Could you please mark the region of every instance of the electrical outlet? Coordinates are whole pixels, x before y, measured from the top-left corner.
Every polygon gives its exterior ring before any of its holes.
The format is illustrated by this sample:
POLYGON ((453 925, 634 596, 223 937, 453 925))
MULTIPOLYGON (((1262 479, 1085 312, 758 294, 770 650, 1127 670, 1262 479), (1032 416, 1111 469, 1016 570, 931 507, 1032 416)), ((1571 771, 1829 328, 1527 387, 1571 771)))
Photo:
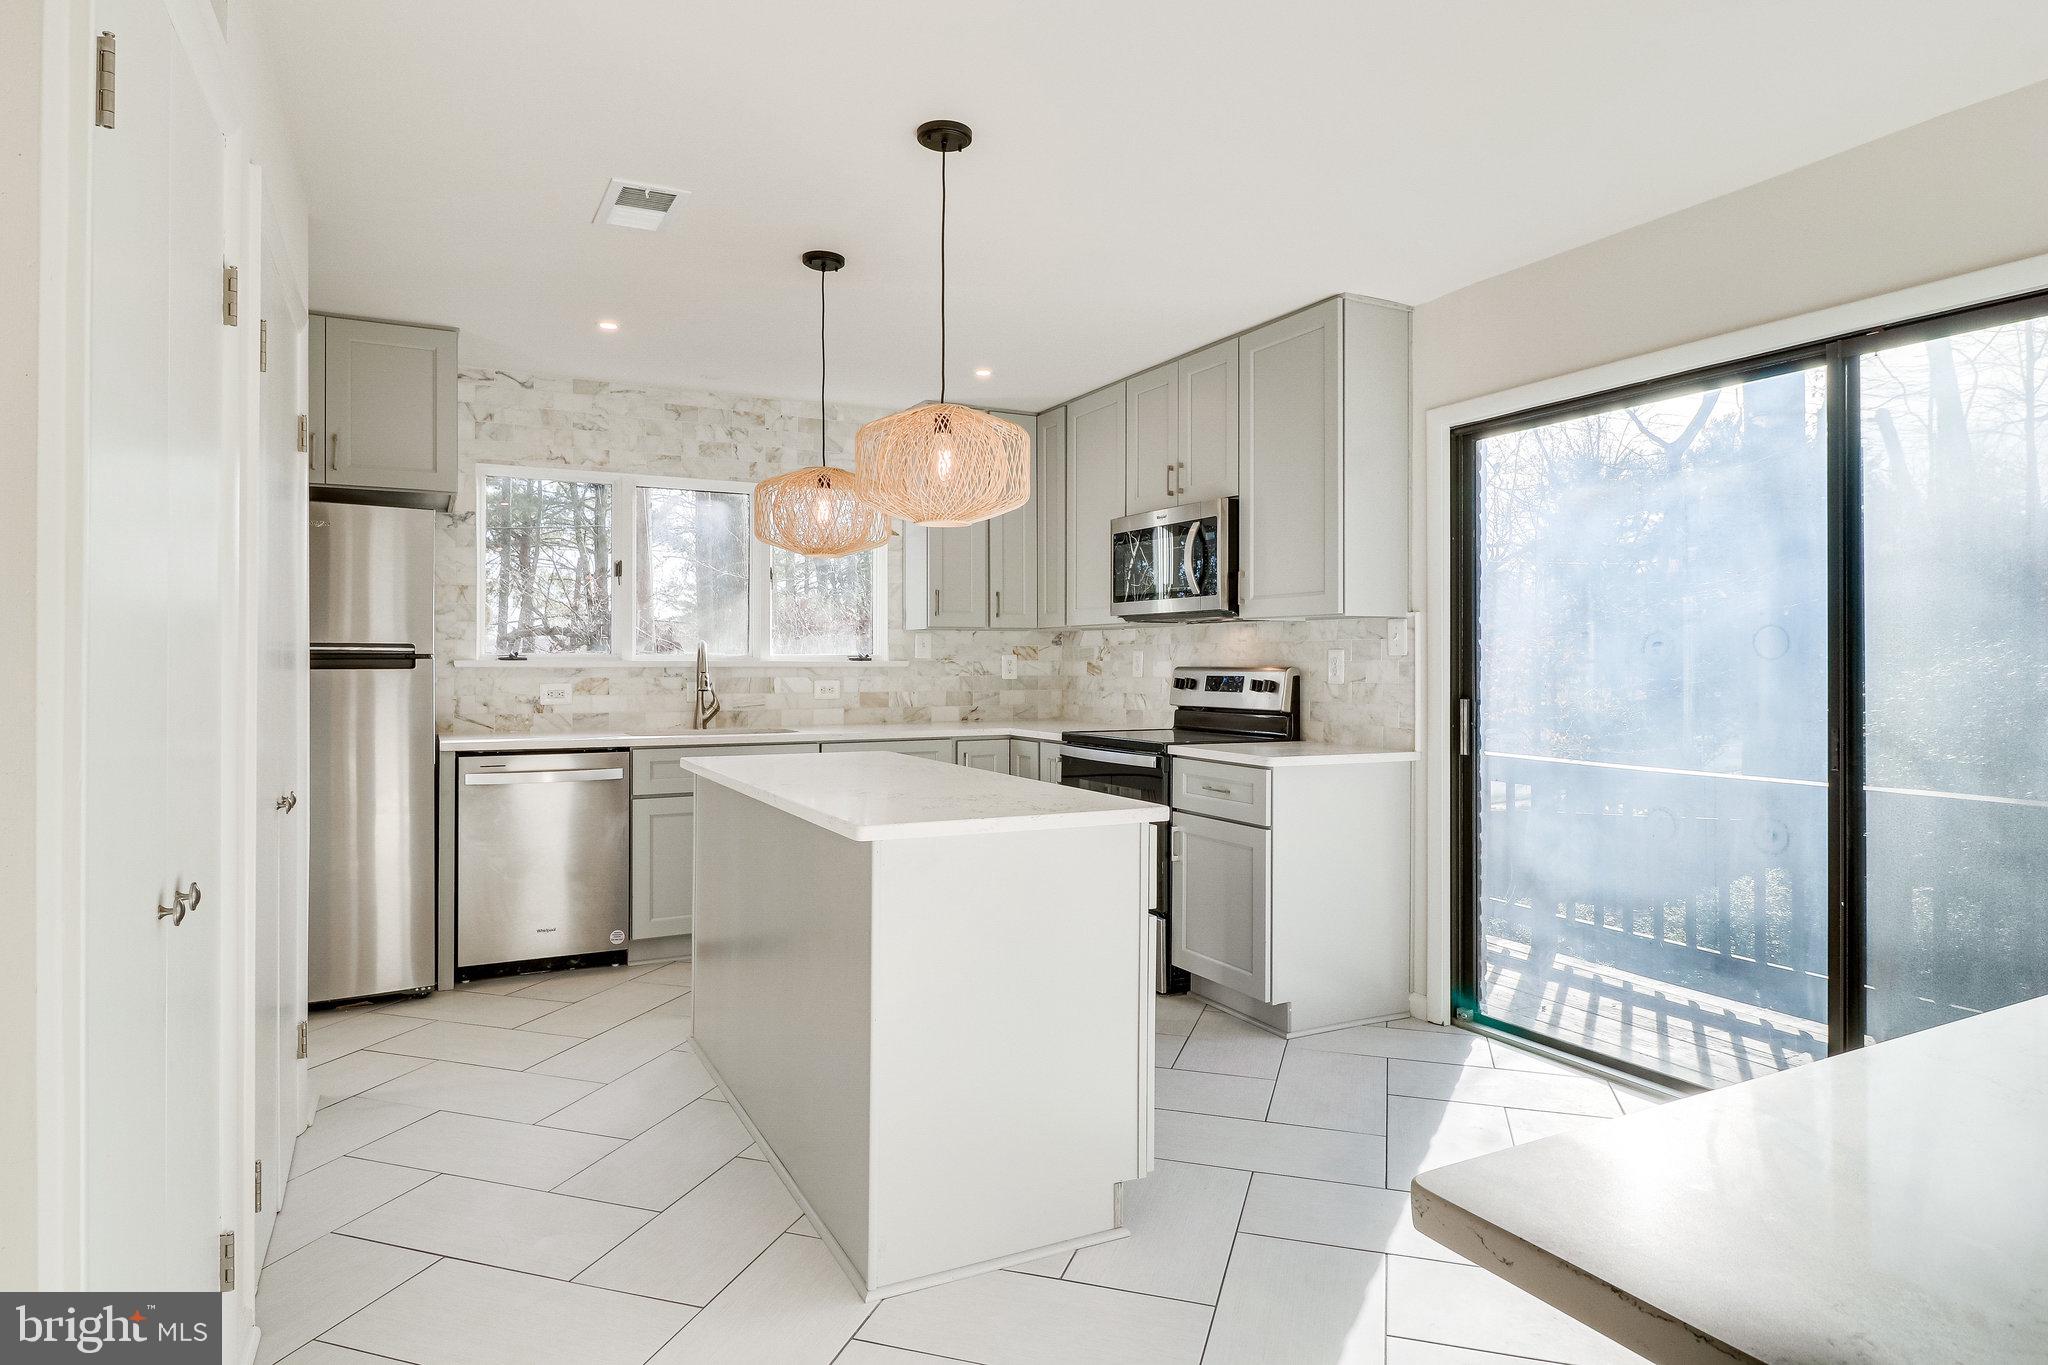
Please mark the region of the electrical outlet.
POLYGON ((1132 665, 1132 677, 1141 679, 1144 675, 1145 654, 1141 651, 1134 651, 1132 665))
POLYGON ((1329 684, 1333 686, 1345 684, 1346 678, 1346 655, 1343 649, 1330 649, 1327 655, 1327 679, 1329 684))
POLYGON ((821 701, 837 700, 841 698, 842 684, 838 679, 816 679, 813 684, 814 699, 821 701))
POLYGON ((570 702, 573 690, 572 684, 567 683, 545 684, 540 688, 539 697, 540 704, 546 706, 564 705, 570 702))
POLYGON ((1409 653, 1410 647, 1409 620, 1404 617, 1389 620, 1387 635, 1387 652, 1390 657, 1404 657, 1409 653))
POLYGON ((1000 676, 1006 680, 1013 680, 1019 677, 1019 663, 1016 655, 1012 653, 1005 653, 1000 659, 1000 676))
POLYGON ((932 645, 930 637, 919 632, 913 636, 913 656, 918 659, 932 659, 932 645))

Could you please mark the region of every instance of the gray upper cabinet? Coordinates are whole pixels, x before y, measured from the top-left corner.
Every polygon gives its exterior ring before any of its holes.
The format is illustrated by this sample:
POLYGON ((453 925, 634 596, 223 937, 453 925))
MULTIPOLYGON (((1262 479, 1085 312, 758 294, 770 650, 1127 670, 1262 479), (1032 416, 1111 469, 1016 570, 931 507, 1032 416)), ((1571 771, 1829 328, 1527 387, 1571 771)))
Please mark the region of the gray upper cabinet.
POLYGON ((1241 614, 1250 617, 1305 617, 1343 613, 1342 546, 1342 399, 1343 325, 1341 300, 1330 300, 1242 335, 1238 340, 1240 383, 1240 447, 1243 457, 1243 501, 1240 508, 1241 614))
MULTIPOLYGON (((1038 527, 1041 506, 1034 460, 1033 496, 1025 505, 992 520, 988 525, 988 625, 1001 629, 1034 629, 1038 624, 1038 527)), ((1021 426, 1028 433, 1033 433, 1037 421, 1032 415, 1003 412, 994 414, 1021 426)))
POLYGON ((458 476, 456 392, 457 334, 453 329, 382 322, 315 314, 312 319, 313 334, 310 412, 314 482, 332 486, 453 496, 458 476))
POLYGON ((920 528, 926 547, 928 625, 940 628, 987 628, 990 522, 980 522, 966 527, 920 528))
POLYGON ((1340 296, 1259 328, 1238 338, 1241 614, 1250 618, 1402 615, 1408 610, 1408 309, 1363 299, 1340 296))
POLYGON ((1063 406, 1037 416, 1034 470, 1038 505, 1038 560, 1037 625, 1047 629, 1066 625, 1066 560, 1067 409, 1063 406))
POLYGON ((1126 385, 1118 383, 1068 403, 1066 558, 1067 626, 1111 625, 1118 623, 1111 601, 1110 523, 1125 514, 1127 495, 1126 472, 1126 385))
POLYGON ((1239 407, 1238 344, 1234 337, 1177 361, 1174 368, 1177 404, 1176 437, 1175 501, 1182 504, 1239 495, 1239 407))
POLYGON ((1175 505, 1178 500, 1178 468, 1181 458, 1177 429, 1180 407, 1175 364, 1169 363, 1126 380, 1126 481, 1125 512, 1130 515, 1175 505))

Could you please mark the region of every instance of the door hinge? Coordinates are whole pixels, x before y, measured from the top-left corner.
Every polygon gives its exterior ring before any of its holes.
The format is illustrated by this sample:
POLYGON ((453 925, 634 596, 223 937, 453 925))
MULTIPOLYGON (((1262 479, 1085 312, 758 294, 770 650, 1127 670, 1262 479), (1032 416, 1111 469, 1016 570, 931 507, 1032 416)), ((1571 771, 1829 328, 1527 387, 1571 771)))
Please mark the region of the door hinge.
POLYGON ((296 1058, 303 1059, 308 1058, 308 1025, 306 1021, 300 1021, 297 1026, 296 1058))
POLYGON ((222 313, 224 325, 233 326, 238 325, 239 306, 238 291, 238 267, 224 263, 223 272, 222 297, 222 313))
POLYGON ((229 1231, 220 1234, 218 1243, 219 1251, 218 1263, 220 1292, 231 1292, 236 1286, 235 1259, 235 1232, 229 1231))
POLYGON ((259 373, 267 373, 267 320, 259 319, 259 373))
POLYGON ((613 566, 613 572, 615 580, 623 581, 623 559, 615 559, 613 566))
POLYGON ((254 1164, 254 1211, 259 1212, 263 1211, 263 1162, 259 1159, 254 1164))
POLYGON ((297 420, 297 450, 302 453, 308 451, 309 445, 308 415, 300 414, 297 420))
POLYGON ((111 31, 103 31, 98 35, 96 51, 95 107, 96 111, 95 125, 109 130, 115 127, 116 89, 116 37, 111 31))

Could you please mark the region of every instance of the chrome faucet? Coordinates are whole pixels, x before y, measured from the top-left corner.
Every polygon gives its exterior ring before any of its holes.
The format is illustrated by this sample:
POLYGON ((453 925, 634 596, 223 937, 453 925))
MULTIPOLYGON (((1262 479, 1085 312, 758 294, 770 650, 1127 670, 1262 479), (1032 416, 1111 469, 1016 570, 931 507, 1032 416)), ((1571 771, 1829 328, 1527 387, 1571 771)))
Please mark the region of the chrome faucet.
POLYGON ((692 729, 699 730, 705 729, 721 708, 708 671, 706 645, 700 641, 695 655, 695 695, 692 720, 692 729))

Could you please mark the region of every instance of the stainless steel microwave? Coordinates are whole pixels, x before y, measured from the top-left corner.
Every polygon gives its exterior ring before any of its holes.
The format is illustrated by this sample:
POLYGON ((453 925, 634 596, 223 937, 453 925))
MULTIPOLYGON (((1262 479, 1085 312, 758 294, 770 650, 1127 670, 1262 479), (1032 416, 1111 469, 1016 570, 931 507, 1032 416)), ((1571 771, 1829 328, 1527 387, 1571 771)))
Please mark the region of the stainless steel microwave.
POLYGON ((1130 515, 1111 522, 1112 610, 1120 617, 1136 620, 1211 621, 1236 617, 1236 499, 1226 498, 1130 515))

